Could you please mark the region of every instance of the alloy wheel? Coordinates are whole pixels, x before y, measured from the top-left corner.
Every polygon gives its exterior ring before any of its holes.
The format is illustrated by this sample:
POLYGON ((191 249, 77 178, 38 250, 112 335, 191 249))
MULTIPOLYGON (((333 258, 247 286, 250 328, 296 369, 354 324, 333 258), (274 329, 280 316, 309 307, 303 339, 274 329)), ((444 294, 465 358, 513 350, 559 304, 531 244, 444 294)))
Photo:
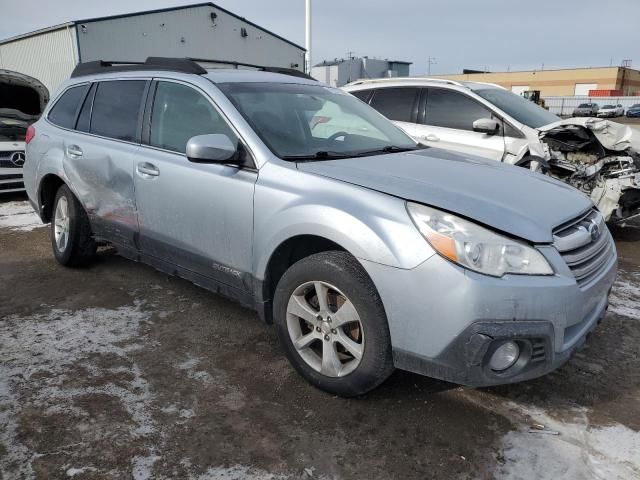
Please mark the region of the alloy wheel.
POLYGON ((290 338, 299 355, 311 368, 328 377, 343 377, 354 371, 361 362, 365 347, 363 326, 358 313, 352 302, 336 287, 323 281, 305 282, 296 288, 290 298, 287 307, 287 327, 290 338))
POLYGON ((64 252, 67 247, 69 239, 70 223, 68 202, 66 197, 62 196, 58 200, 54 215, 54 234, 56 246, 60 252, 64 252))

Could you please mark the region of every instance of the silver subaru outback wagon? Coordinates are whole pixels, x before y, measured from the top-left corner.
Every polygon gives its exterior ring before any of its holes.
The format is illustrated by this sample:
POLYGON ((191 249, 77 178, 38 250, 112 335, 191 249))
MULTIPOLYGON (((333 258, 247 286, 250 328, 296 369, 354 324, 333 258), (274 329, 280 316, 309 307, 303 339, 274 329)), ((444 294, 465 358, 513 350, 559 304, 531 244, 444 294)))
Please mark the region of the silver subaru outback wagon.
POLYGON ((618 263, 614 244, 601 215, 586 196, 557 181, 513 166, 419 145, 373 109, 352 96, 309 79, 261 71, 205 69, 189 60, 154 58, 141 65, 118 66, 100 62, 79 65, 44 114, 30 129, 24 178, 30 200, 44 222, 50 222, 53 254, 63 266, 88 264, 101 243, 111 244, 124 256, 181 277, 256 309, 262 319, 275 325, 286 356, 299 373, 318 388, 347 397, 372 390, 398 368, 466 385, 483 386, 520 381, 547 374, 567 361, 604 316, 618 263))

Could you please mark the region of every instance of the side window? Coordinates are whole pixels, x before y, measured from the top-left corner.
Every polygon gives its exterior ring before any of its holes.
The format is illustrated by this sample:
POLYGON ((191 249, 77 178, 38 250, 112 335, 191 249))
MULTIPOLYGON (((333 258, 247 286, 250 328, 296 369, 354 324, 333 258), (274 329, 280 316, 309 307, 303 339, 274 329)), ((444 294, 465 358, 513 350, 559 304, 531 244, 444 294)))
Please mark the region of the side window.
POLYGON ((414 107, 419 89, 412 87, 400 87, 398 88, 384 88, 375 90, 370 105, 389 119, 399 121, 408 122, 412 121, 414 107))
POLYGON ((141 104, 146 82, 142 80, 120 80, 116 81, 103 81, 98 84, 93 104, 90 129, 91 133, 111 138, 128 141, 135 141, 141 104))
POLYGON ((504 134, 505 137, 520 138, 524 138, 522 132, 521 132, 512 126, 507 122, 506 121, 501 124, 503 124, 504 134))
POLYGON ((185 154, 187 141, 194 136, 208 134, 226 134, 235 144, 239 140, 209 100, 192 88, 181 84, 170 82, 158 82, 151 116, 150 145, 185 154))
POLYGON ((349 92, 350 93, 354 96, 365 102, 367 102, 368 99, 371 92, 371 90, 361 90, 357 91, 349 92))
POLYGON ((76 115, 81 101, 83 100, 88 88, 88 85, 80 85, 82 86, 73 87, 67 90, 55 104, 48 115, 48 118, 50 122, 58 126, 65 128, 73 129, 75 125, 76 115))
POLYGON ((80 111, 76 125, 76 130, 84 132, 89 132, 90 126, 91 111, 93 103, 93 99, 96 91, 97 84, 94 83, 91 88, 85 99, 82 107, 80 111))
POLYGON ((453 91, 444 89, 430 88, 428 93, 425 124, 428 125, 455 129, 473 131, 473 121, 483 118, 492 118, 491 112, 479 103, 466 95, 453 91))

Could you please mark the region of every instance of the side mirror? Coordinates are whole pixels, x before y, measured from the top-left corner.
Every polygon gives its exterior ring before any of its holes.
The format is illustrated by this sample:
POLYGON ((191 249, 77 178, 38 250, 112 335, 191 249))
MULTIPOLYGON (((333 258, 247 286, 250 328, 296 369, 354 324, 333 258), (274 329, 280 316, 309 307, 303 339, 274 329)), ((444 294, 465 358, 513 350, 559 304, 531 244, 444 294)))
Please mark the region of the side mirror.
POLYGON ((187 143, 186 148, 186 155, 189 160, 196 163, 234 163, 239 164, 240 162, 236 160, 237 156, 237 148, 228 136, 223 134, 206 134, 192 137, 187 143))
POLYGON ((473 131, 490 135, 494 135, 498 133, 500 128, 499 122, 493 119, 486 118, 482 118, 473 122, 473 131))

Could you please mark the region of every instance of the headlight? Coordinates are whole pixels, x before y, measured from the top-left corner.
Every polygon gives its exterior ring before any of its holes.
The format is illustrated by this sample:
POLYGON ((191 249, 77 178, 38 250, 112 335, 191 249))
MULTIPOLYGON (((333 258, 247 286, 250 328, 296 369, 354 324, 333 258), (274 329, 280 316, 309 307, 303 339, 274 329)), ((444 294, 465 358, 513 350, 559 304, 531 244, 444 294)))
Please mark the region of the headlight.
POLYGON ((446 212, 422 205, 408 202, 407 209, 410 216, 421 233, 433 248, 442 256, 466 268, 488 275, 500 277, 507 273, 516 274, 541 275, 549 275, 554 274, 552 268, 540 252, 524 243, 502 236, 476 224, 446 212))

